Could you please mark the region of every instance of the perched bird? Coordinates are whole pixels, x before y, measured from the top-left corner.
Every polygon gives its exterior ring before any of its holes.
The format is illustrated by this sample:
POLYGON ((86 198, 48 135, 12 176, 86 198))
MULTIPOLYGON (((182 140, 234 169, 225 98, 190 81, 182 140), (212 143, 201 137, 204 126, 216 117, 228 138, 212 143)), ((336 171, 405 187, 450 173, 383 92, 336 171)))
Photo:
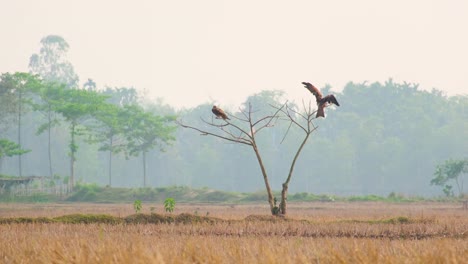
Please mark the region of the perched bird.
POLYGON ((302 82, 302 83, 305 87, 307 89, 316 97, 316 101, 318 108, 317 112, 316 117, 325 117, 325 115, 324 108, 330 105, 330 104, 334 104, 338 106, 340 106, 338 102, 333 94, 327 95, 326 94, 325 98, 318 88, 311 84, 306 82, 302 82))
POLYGON ((222 109, 214 105, 213 106, 212 111, 213 113, 218 119, 221 118, 224 120, 228 119, 229 121, 230 119, 222 109))

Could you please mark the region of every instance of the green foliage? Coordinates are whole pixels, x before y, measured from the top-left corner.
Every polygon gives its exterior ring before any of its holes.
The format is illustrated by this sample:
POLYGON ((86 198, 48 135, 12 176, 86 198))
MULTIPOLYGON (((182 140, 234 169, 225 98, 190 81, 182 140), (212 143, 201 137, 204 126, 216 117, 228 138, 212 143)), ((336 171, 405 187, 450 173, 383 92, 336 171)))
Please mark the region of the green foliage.
POLYGON ((30 152, 30 150, 24 150, 17 144, 6 139, 0 139, 0 159, 6 156, 7 157, 11 157, 17 155, 21 155, 30 152))
POLYGON ((386 199, 387 198, 375 195, 368 195, 364 196, 352 196, 347 199, 349 201, 357 201, 355 202, 364 201, 385 201, 386 199))
POLYGON ((452 197, 454 196, 453 189, 452 191, 453 187, 450 185, 445 185, 443 189, 444 194, 448 197, 452 197))
POLYGON ((50 101, 52 109, 63 116, 65 120, 69 122, 70 126, 69 125, 70 140, 68 145, 69 147, 69 153, 71 164, 71 168, 70 183, 72 187, 74 184, 74 163, 76 160, 76 152, 78 151, 77 136, 82 136, 90 130, 81 125, 86 121, 92 120, 93 115, 101 109, 105 104, 106 96, 97 93, 93 91, 69 89, 64 89, 59 92, 54 99, 50 101))
POLYGON ((142 108, 136 105, 125 105, 120 115, 125 122, 122 127, 122 131, 127 141, 126 151, 131 156, 138 156, 140 153, 147 152, 157 146, 162 150, 165 145, 176 139, 173 135, 177 127, 172 125, 167 125, 176 119, 172 116, 157 116, 149 112, 144 111, 142 108))
POLYGON ((98 201, 102 191, 105 189, 95 184, 77 184, 74 189, 74 191, 67 199, 67 201, 72 201, 76 202, 80 201, 85 202, 93 202, 98 201))
POLYGON ((32 105, 34 110, 43 113, 49 117, 46 123, 41 124, 37 129, 36 135, 39 135, 55 126, 60 125, 59 119, 54 115, 51 114, 55 111, 54 107, 57 107, 58 102, 61 100, 63 90, 67 87, 63 84, 55 82, 43 82, 42 84, 36 87, 37 88, 32 91, 41 99, 33 102, 32 105))
POLYGON ((172 213, 174 211, 176 203, 174 198, 166 198, 164 201, 164 208, 166 212, 172 213))
POLYGON ((29 196, 17 196, 6 194, 1 194, 0 197, 0 202, 13 203, 46 203, 57 202, 61 201, 61 198, 55 195, 49 194, 39 193, 35 193, 29 196))
POLYGON ((142 201, 140 200, 135 200, 133 204, 134 209, 136 213, 139 213, 142 209, 142 201))
POLYGON ((452 185, 446 184, 449 182, 455 182, 458 188, 458 192, 459 196, 463 196, 464 192, 463 191, 463 181, 464 183, 463 174, 468 173, 468 159, 456 160, 451 159, 447 160, 442 164, 437 165, 436 170, 434 173, 434 178, 430 181, 431 185, 443 186, 443 191, 446 196, 453 196, 454 194, 452 189, 452 185))
MULTIPOLYGON (((63 160, 67 150, 76 154, 75 160, 85 157, 94 160, 92 164, 83 164, 94 172, 79 174, 88 181, 103 183, 106 177, 103 168, 108 156, 97 152, 98 149, 115 153, 126 153, 128 157, 140 155, 139 151, 147 148, 148 174, 155 175, 158 186, 170 186, 176 184, 192 186, 208 186, 213 189, 250 193, 204 192, 186 187, 168 187, 144 190, 132 189, 103 189, 99 191, 86 190, 89 194, 72 195, 70 200, 83 201, 113 202, 118 201, 131 202, 135 199, 146 201, 163 201, 165 197, 173 197, 179 202, 188 201, 193 197, 203 202, 220 201, 266 201, 265 193, 251 193, 264 184, 259 180, 257 165, 252 161, 255 157, 245 148, 210 140, 198 134, 179 130, 169 132, 176 140, 167 140, 171 146, 164 154, 158 150, 168 144, 156 137, 153 147, 149 142, 153 139, 142 135, 155 131, 144 131, 145 118, 137 118, 148 113, 160 117, 159 123, 166 127, 171 125, 170 118, 164 119, 161 115, 178 115, 199 125, 204 125, 200 118, 211 120, 211 104, 178 111, 145 100, 132 88, 120 88, 99 94, 104 97, 102 103, 95 104, 84 95, 84 108, 79 96, 70 91, 66 84, 44 82, 39 85, 34 81, 23 87, 34 94, 27 96, 35 112, 25 114, 23 134, 26 138, 21 147, 33 150, 28 156, 28 162, 23 164, 26 172, 45 172, 45 135, 35 137, 34 132, 42 133, 53 127, 51 153, 55 161, 53 165, 61 175, 69 174, 69 163, 63 160), (70 133, 71 124, 60 112, 69 112, 70 116, 76 113, 73 109, 81 113, 88 113, 77 118, 76 131, 70 133), (109 139, 109 131, 115 133, 112 145, 109 139), (113 132, 105 123, 120 128, 113 132), (132 131, 132 127, 141 128, 142 132, 132 131), (70 142, 72 133, 76 138, 74 143, 70 142), (98 143, 98 147, 83 144, 98 143), (129 105, 137 105, 137 110, 129 105), (48 120, 49 109, 52 116, 48 120)), ((297 177, 291 183, 289 201, 326 201, 327 197, 310 193, 342 193, 347 194, 374 193, 380 198, 369 196, 343 197, 330 197, 337 200, 353 200, 412 201, 420 199, 397 194, 433 195, 435 188, 429 188, 429 180, 439 162, 451 157, 464 157, 468 148, 468 140, 466 140, 468 99, 466 95, 448 97, 438 90, 424 91, 412 84, 389 81, 382 83, 348 83, 341 92, 334 92, 342 105, 338 109, 327 108, 327 119, 319 119, 317 133, 305 148, 295 170, 297 177), (397 193, 387 197, 392 190, 397 193)), ((278 181, 287 170, 280 161, 287 159, 299 133, 292 127, 287 135, 291 143, 278 144, 289 127, 277 125, 258 142, 266 163, 273 173, 272 185, 275 189, 282 183, 278 181)), ((14 141, 16 129, 4 132, 15 119, 18 107, 17 81, 27 79, 25 74, 3 73, 0 86, 0 133, 2 138, 14 141)), ((137 176, 142 170, 140 161, 126 160, 124 155, 115 155, 112 165, 119 185, 134 184, 137 176)), ((253 110, 260 111, 270 103, 276 104, 285 98, 282 94, 274 91, 266 91, 249 97, 248 101, 258 106, 253 110)), ((438 179, 432 183, 447 195, 457 196, 460 192, 455 179, 444 181, 438 179)), ((10 172, 16 159, 4 159, 1 171, 10 172)), ((242 117, 235 106, 231 108, 230 115, 242 117)), ((304 102, 308 103, 308 94, 304 93, 304 102)), ((78 171, 84 166, 77 162, 78 171)), ((81 93, 93 94, 91 89, 81 93)), ((459 180, 460 187, 463 179, 461 174, 459 180)), ((301 112, 301 101, 297 110, 301 112)))
POLYGON ((316 195, 311 193, 301 192, 302 193, 297 193, 290 195, 288 199, 291 201, 314 201, 327 202, 331 202, 335 201, 335 198, 333 196, 325 195, 316 195))
POLYGON ((200 201, 207 202, 223 202, 237 200, 239 197, 239 195, 235 193, 231 192, 215 191, 207 191, 209 192, 200 193, 197 197, 200 201))

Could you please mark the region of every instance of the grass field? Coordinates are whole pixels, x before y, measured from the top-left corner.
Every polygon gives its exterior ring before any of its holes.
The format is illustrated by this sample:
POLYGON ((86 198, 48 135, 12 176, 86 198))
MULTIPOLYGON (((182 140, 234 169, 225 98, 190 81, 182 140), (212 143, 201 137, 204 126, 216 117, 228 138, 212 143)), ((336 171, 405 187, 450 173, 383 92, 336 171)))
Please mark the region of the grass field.
MULTIPOLYGON (((233 205, 177 204, 173 215, 187 214, 210 217, 212 221, 205 223, 194 222, 186 223, 141 224, 125 223, 112 224, 94 223, 89 224, 43 223, 0 223, 0 263, 468 263, 468 212, 455 203, 381 203, 377 202, 355 203, 315 203, 292 203, 289 207, 289 216, 285 219, 268 216, 268 206, 263 204, 233 205)), ((22 217, 49 218, 79 213, 84 214, 106 214, 120 219, 135 214, 132 204, 0 204, 0 219, 22 217)), ((144 204, 142 214, 148 215, 155 214, 165 215, 161 204, 144 204)))

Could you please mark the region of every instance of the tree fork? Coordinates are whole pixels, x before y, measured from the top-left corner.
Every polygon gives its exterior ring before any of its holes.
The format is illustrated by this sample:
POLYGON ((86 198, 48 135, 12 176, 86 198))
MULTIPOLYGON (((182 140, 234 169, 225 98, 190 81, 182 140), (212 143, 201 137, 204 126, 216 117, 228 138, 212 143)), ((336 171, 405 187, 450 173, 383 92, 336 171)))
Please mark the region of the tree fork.
MULTIPOLYGON (((288 106, 286 101, 281 107, 269 105, 277 111, 272 115, 267 115, 260 118, 254 122, 252 118, 252 107, 249 102, 248 110, 243 109, 239 112, 244 116, 240 117, 232 115, 233 119, 246 123, 249 129, 243 129, 238 125, 227 120, 223 120, 223 123, 208 122, 201 118, 204 123, 212 127, 219 129, 217 133, 184 124, 179 121, 176 122, 182 127, 191 129, 199 132, 203 135, 213 136, 228 141, 251 146, 255 154, 261 170, 267 192, 268 201, 272 215, 277 215, 282 216, 286 215, 287 209, 287 202, 288 186, 291 179, 296 162, 311 133, 318 128, 313 125, 312 121, 316 112, 311 110, 311 106, 310 101, 307 109, 304 103, 304 113, 300 113, 288 106), (298 149, 293 159, 287 179, 282 185, 281 198, 279 208, 276 204, 277 200, 273 195, 266 170, 256 142, 256 134, 264 128, 273 127, 275 123, 280 117, 279 112, 282 112, 291 123, 290 128, 293 123, 305 133, 305 137, 298 149), (297 121, 298 118, 303 121, 297 121)), ((285 139, 289 130, 286 132, 285 139)))

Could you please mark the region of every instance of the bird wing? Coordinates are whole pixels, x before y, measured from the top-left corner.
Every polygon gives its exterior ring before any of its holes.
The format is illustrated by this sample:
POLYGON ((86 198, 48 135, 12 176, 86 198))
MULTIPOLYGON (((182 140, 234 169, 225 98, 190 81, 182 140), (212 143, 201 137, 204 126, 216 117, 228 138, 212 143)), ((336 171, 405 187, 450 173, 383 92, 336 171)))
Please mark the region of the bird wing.
POLYGON ((302 83, 305 87, 307 89, 316 97, 316 101, 317 101, 321 100, 323 96, 319 89, 310 83, 306 82, 302 82, 302 83))
POLYGON ((333 94, 331 94, 326 96, 323 98, 323 102, 324 101, 328 103, 332 103, 338 106, 340 106, 340 105, 337 100, 333 94))
POLYGON ((227 116, 225 112, 220 108, 218 108, 219 113, 222 118, 225 119, 227 118, 227 116))

